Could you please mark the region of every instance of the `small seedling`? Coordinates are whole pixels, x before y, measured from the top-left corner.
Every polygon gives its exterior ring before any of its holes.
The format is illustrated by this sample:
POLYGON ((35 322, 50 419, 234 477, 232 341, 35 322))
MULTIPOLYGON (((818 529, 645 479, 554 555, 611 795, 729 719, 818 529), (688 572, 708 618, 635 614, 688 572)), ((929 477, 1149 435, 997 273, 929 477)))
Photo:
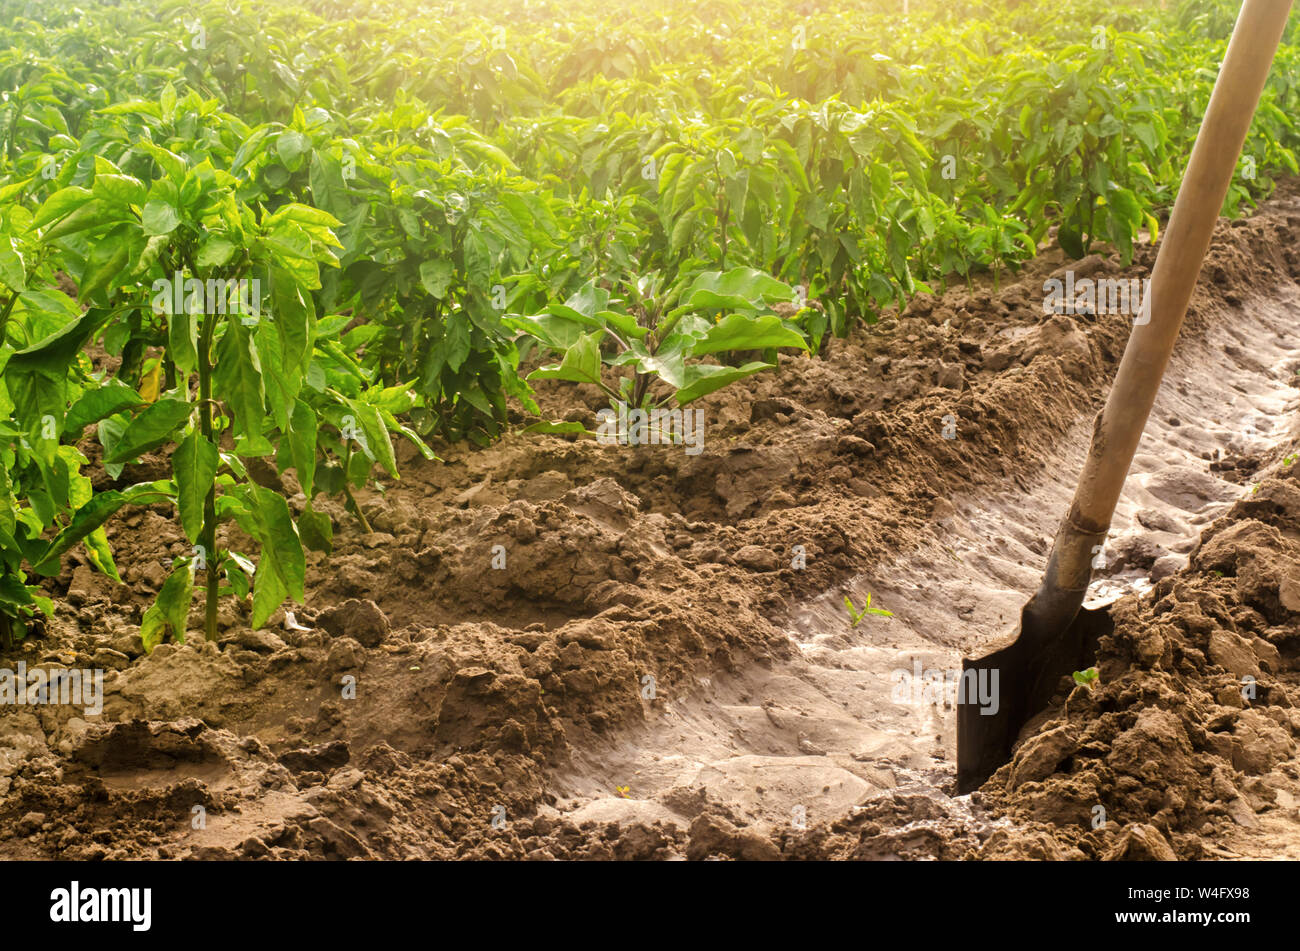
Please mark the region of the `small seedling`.
POLYGON ((616 790, 622 798, 629 799, 630 798, 630 786, 625 785, 616 786, 616 790))
POLYGON ((1293 464, 1300 455, 1296 454, 1289 454, 1283 458, 1282 465, 1284 468, 1289 467, 1293 464))
POLYGON ((870 615, 888 617, 893 617, 893 613, 887 610, 871 607, 872 595, 868 592, 864 606, 860 611, 856 608, 850 598, 846 594, 844 601, 852 620, 851 627, 857 627, 863 617, 870 615))
POLYGON ((1099 670, 1095 667, 1091 667, 1086 670, 1073 672, 1072 676, 1076 684, 1087 688, 1093 690, 1099 681, 1099 670))

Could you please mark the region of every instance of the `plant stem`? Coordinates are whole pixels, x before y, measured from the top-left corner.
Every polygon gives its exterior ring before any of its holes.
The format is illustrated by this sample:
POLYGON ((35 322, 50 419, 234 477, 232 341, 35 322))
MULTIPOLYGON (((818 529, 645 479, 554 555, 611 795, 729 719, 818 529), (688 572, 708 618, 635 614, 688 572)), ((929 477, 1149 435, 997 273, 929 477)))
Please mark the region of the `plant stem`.
POLYGON ((717 211, 719 222, 720 270, 726 270, 728 236, 729 203, 724 192, 719 194, 719 201, 717 211))
POLYGON ((346 453, 344 463, 344 492, 345 498, 359 521, 365 534, 373 534, 373 529, 355 497, 349 480, 350 464, 353 453, 353 449, 349 446, 346 453))
POLYGON ((8 322, 13 309, 19 296, 21 296, 15 291, 8 299, 2 311, 0 311, 0 346, 5 342, 8 322))
MULTIPOLYGON (((213 641, 217 640, 218 574, 218 558, 216 548, 216 485, 215 480, 209 488, 204 503, 203 526, 200 535, 200 542, 206 563, 205 638, 213 641)), ((211 388, 211 347, 216 325, 216 314, 207 314, 204 319, 199 340, 198 359, 200 402, 199 406, 201 435, 214 445, 213 432, 211 388)))

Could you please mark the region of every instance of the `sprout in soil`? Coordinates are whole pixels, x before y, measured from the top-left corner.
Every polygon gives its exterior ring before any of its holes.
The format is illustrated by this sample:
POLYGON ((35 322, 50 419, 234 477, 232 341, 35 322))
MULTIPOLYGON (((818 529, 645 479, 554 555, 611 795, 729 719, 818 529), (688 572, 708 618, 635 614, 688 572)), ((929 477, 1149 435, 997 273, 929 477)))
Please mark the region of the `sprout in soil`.
POLYGON ((872 595, 868 592, 863 609, 858 611, 849 597, 845 595, 844 600, 852 621, 851 627, 856 627, 864 616, 870 615, 888 617, 893 617, 892 612, 884 609, 871 607, 872 595))

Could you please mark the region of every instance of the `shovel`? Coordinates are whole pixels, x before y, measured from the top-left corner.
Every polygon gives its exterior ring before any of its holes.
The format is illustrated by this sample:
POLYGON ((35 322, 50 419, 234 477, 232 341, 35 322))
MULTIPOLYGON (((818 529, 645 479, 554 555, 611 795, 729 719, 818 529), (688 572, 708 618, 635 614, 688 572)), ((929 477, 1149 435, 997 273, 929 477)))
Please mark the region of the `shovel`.
POLYGON ((1244 0, 1173 209, 1148 288, 1104 407, 1095 422, 1090 447, 1071 506, 1055 537, 1042 585, 1022 610, 1020 626, 1001 647, 982 657, 964 659, 958 699, 957 789, 960 795, 977 788, 1010 757, 1013 746, 1026 723, 1049 703, 1063 676, 1092 666, 1099 637, 1110 629, 1107 611, 1081 610, 1094 561, 1106 539, 1113 513, 1187 310, 1218 217, 1291 8, 1291 0, 1244 0))

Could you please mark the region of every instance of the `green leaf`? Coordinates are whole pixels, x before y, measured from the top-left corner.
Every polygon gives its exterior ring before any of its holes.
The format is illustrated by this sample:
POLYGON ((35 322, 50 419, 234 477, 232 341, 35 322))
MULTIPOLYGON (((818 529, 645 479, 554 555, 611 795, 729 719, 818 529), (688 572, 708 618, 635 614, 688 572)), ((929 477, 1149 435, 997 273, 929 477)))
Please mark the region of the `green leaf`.
POLYGON ((197 428, 180 442, 172 456, 172 467, 177 485, 177 500, 182 528, 191 543, 197 542, 203 526, 204 502, 213 485, 220 462, 219 449, 201 434, 197 428))
POLYGON ((198 336, 197 315, 191 312, 189 305, 189 298, 185 297, 179 310, 170 309, 166 317, 169 354, 182 377, 186 377, 198 368, 198 336))
POLYGON ((393 478, 398 478, 395 455, 389 433, 378 407, 367 403, 346 399, 344 401, 355 418, 355 424, 361 427, 366 439, 368 456, 378 461, 393 478))
POLYGON ((1061 223, 1058 229, 1057 236, 1058 243, 1067 256, 1073 259, 1082 259, 1086 253, 1081 227, 1081 223, 1076 216, 1072 215, 1061 223))
POLYGON ((425 290, 434 297, 440 300, 445 299, 448 288, 454 276, 454 269, 451 261, 444 259, 436 259, 423 262, 420 266, 419 271, 421 282, 425 290))
POLYGON ((528 379, 555 379, 597 384, 601 383, 601 360, 598 340, 602 334, 598 331, 593 333, 580 335, 576 342, 566 351, 561 363, 540 367, 529 374, 528 379))
POLYGON ((122 463, 127 462, 168 442, 179 427, 189 419, 193 406, 190 402, 171 398, 163 398, 149 406, 129 423, 110 455, 105 458, 105 463, 122 463))
POLYGON ((140 277, 147 273, 158 260, 162 253, 170 244, 170 236, 160 235, 148 238, 131 271, 131 277, 140 277))
POLYGON ((0 186, 0 204, 9 202, 22 193, 32 181, 31 177, 16 181, 0 186))
POLYGON ((37 229, 63 218, 86 205, 94 199, 93 191, 79 186, 70 186, 59 190, 50 195, 37 211, 30 225, 37 229))
POLYGON ((184 643, 188 616, 192 599, 194 575, 192 565, 188 562, 173 571, 165 581, 154 603, 146 610, 141 622, 141 637, 145 651, 150 652, 159 644, 166 629, 170 628, 173 638, 180 643, 184 643))
POLYGON ((724 309, 758 309, 766 303, 781 301, 786 303, 796 296, 790 286, 760 271, 747 267, 740 267, 724 272, 712 271, 701 273, 691 284, 681 296, 682 305, 673 312, 711 308, 724 309))
POLYGON ((224 266, 233 258, 238 247, 228 238, 218 234, 214 234, 207 237, 199 249, 196 260, 196 266, 202 270, 224 266))
POLYGON ((303 544, 314 550, 329 554, 332 550, 333 525, 329 516, 308 507, 298 518, 298 528, 303 544))
POLYGON ((246 558, 234 552, 227 552, 224 567, 225 576, 238 598, 245 598, 249 595, 251 578, 255 572, 255 566, 246 558))
POLYGON ((6 571, 0 574, 0 606, 19 605, 31 605, 33 601, 33 592, 39 590, 25 584, 15 575, 6 571))
POLYGON ((164 86, 160 96, 160 103, 162 118, 168 122, 172 121, 177 101, 177 96, 175 88, 171 82, 167 82, 164 86))
POLYGON ((313 361, 313 344, 316 334, 316 318, 312 296, 296 285, 290 273, 274 267, 270 272, 272 313, 275 319, 270 321, 280 340, 281 370, 288 376, 279 388, 296 397, 301 379, 307 372, 313 361))
POLYGON ((91 297, 100 291, 109 289, 114 278, 122 278, 131 253, 131 226, 123 225, 115 228, 99 239, 93 242, 78 289, 80 296, 84 299, 91 297))
POLYGON ((250 513, 240 523, 263 546, 254 578, 252 626, 261 627, 287 597, 301 602, 305 575, 305 559, 300 538, 285 500, 279 493, 261 486, 247 486, 244 495, 250 513))
POLYGON ((67 527, 57 534, 37 559, 33 560, 33 569, 44 576, 59 574, 61 556, 106 522, 118 509, 127 504, 145 505, 171 500, 169 483, 164 481, 134 485, 125 490, 109 490, 97 493, 91 500, 77 509, 67 527))
MULTIPOLYGON (((132 418, 128 412, 122 412, 103 418, 96 427, 96 437, 102 448, 104 457, 110 455, 132 418)), ((105 462, 104 469, 110 478, 115 480, 120 477, 125 467, 123 463, 112 464, 105 462)))
POLYGON ((263 382, 260 361, 252 346, 248 329, 237 319, 227 323, 225 331, 217 345, 213 375, 216 396, 229 404, 233 411, 235 432, 252 438, 261 436, 265 412, 263 382))
POLYGON ((1120 187, 1112 190, 1107 197, 1108 204, 1114 213, 1129 229, 1131 234, 1135 235, 1142 222, 1143 215, 1140 204, 1135 194, 1129 189, 1120 187))
POLYGON ((699 212, 692 208, 676 220, 670 233, 669 252, 674 255, 685 248, 693 233, 699 217, 699 212))
POLYGON ((66 432, 79 435, 84 427, 127 409, 131 409, 144 405, 146 401, 133 389, 114 378, 105 382, 102 386, 85 391, 70 408, 64 426, 66 432))
POLYGON ((142 221, 145 235, 163 235, 171 233, 180 224, 180 215, 177 209, 169 203, 158 200, 153 200, 146 203, 142 212, 142 221))
POLYGON ((567 299, 563 305, 550 307, 551 313, 581 321, 587 321, 596 327, 595 314, 608 308, 610 296, 609 291, 599 286, 593 280, 586 283, 567 299))
POLYGON ((295 400, 290 424, 289 439, 292 462, 296 472, 298 481, 307 500, 311 499, 313 495, 316 464, 316 449, 318 437, 318 420, 316 414, 308 404, 302 400, 295 400))
POLYGON ((301 133, 290 130, 280 134, 276 142, 276 151, 284 165, 291 169, 296 169, 301 156, 311 149, 311 141, 301 133))
POLYGON ((748 191, 749 175, 749 170, 743 168, 733 176, 727 179, 725 183, 725 191, 731 210, 731 217, 738 220, 743 214, 748 191))
POLYGON ((464 312, 458 310, 448 316, 445 325, 445 333, 443 343, 445 347, 445 358, 447 366, 454 372, 458 372, 472 351, 472 325, 464 312))
POLYGON ((587 432, 586 427, 581 422, 555 422, 543 420, 524 427, 522 431, 526 433, 559 434, 581 434, 587 432))
POLYGON ((88 558, 94 567, 120 585, 122 580, 117 570, 105 530, 102 526, 90 533, 83 541, 88 558))
POLYGON ((711 169, 706 161, 697 161, 686 167, 676 182, 671 201, 667 208, 668 216, 673 217, 678 215, 694 201, 696 190, 707 174, 711 169))
POLYGON ((78 207, 65 217, 59 220, 42 233, 42 240, 48 242, 92 228, 113 218, 107 213, 105 205, 98 200, 93 200, 78 207))
POLYGON ((124 206, 140 205, 144 203, 147 197, 147 189, 143 182, 131 176, 109 173, 97 173, 93 185, 93 195, 107 203, 124 206))
POLYGON ((293 281, 300 289, 313 290, 320 288, 319 270, 310 235, 292 221, 283 220, 276 223, 270 232, 262 237, 259 243, 271 259, 271 263, 289 273, 293 281))
POLYGON ((26 270, 22 256, 16 251, 11 248, 0 247, 0 281, 13 292, 22 293, 26 288, 26 270))
POLYGON ((685 350, 694 343, 694 339, 678 334, 673 334, 664 340, 653 355, 648 353, 639 345, 635 345, 631 353, 644 372, 654 372, 675 389, 685 385, 685 350))
POLYGON ((710 328, 703 338, 694 345, 691 352, 697 356, 725 351, 744 350, 762 350, 787 347, 808 350, 807 343, 801 334, 785 326, 781 318, 775 315, 753 317, 732 313, 710 328))
POLYGON ((704 364, 688 366, 686 370, 686 385, 676 392, 675 397, 679 405, 683 406, 690 402, 739 380, 776 366, 770 363, 752 362, 740 367, 718 366, 704 364))
POLYGON ((552 350, 563 351, 574 345, 584 332, 584 327, 591 326, 595 321, 584 318, 581 323, 570 318, 548 314, 534 316, 502 318, 505 325, 535 337, 552 350))
MULTIPOLYGON (((61 420, 66 412, 69 368, 82 346, 107 318, 107 312, 92 308, 70 319, 58 330, 25 349, 13 354, 4 368, 3 379, 20 419, 29 422, 47 414, 61 420)), ((75 312, 75 304, 64 294, 29 291, 20 298, 24 305, 30 304, 33 311, 46 313, 58 307, 60 313, 75 312)))

